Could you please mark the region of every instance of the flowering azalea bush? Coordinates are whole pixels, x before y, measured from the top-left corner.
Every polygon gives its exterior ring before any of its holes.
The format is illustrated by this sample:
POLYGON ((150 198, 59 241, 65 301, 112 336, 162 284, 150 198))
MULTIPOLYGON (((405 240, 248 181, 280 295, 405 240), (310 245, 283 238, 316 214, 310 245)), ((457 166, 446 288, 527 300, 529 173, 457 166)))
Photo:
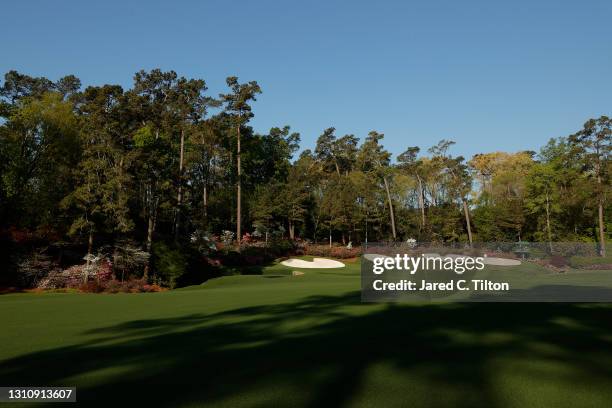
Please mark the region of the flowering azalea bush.
POLYGON ((410 248, 415 248, 417 245, 417 240, 413 238, 408 238, 406 241, 406 245, 410 248))
POLYGON ((329 257, 343 259, 353 258, 361 255, 361 247, 356 246, 350 248, 342 246, 332 246, 331 248, 327 245, 321 245, 305 244, 304 247, 304 254, 314 256, 329 257))
MULTIPOLYGON (((64 270, 55 270, 49 273, 36 284, 37 289, 43 289, 80 288, 84 285, 89 285, 90 282, 94 281, 97 283, 108 281, 113 278, 113 266, 110 260, 99 256, 89 255, 83 258, 89 261, 89 265, 87 264, 74 265, 64 270)), ((87 291, 94 291, 93 289, 87 291)))
POLYGON ((125 281, 111 280, 103 282, 92 281, 82 285, 78 288, 82 291, 92 293, 142 293, 159 292, 165 290, 157 284, 149 284, 143 279, 133 279, 125 281))
POLYGON ((224 230, 219 237, 224 246, 230 246, 234 240, 235 235, 232 231, 226 230, 224 230))
POLYGON ((111 261, 107 259, 104 259, 97 268, 96 275, 99 280, 105 280, 103 281, 109 280, 113 278, 113 265, 111 261))
POLYGON ((49 275, 60 271, 59 266, 53 261, 52 257, 45 252, 46 248, 35 251, 24 257, 21 260, 17 265, 17 269, 19 276, 19 283, 24 287, 35 287, 49 275))
POLYGON ((36 286, 39 289, 43 289, 47 290, 49 289, 72 288, 78 288, 83 282, 83 272, 85 265, 75 265, 63 270, 59 270, 51 272, 47 276, 40 280, 36 286))

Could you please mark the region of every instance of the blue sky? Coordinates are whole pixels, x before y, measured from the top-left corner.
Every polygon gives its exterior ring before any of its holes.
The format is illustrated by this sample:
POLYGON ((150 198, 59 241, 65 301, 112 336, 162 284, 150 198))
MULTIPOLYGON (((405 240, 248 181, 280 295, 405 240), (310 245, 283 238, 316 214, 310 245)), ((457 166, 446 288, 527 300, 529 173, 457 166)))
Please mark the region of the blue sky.
POLYGON ((253 125, 258 132, 287 124, 302 134, 303 148, 311 148, 324 127, 336 126, 338 136, 349 132, 363 138, 372 128, 385 134, 385 146, 395 154, 414 144, 426 148, 443 138, 458 142, 452 153, 468 156, 483 151, 538 149, 551 137, 564 136, 577 130, 587 118, 612 113, 612 1, 334 1, 98 1, 21 1, 2 3, 0 71, 16 70, 32 75, 44 75, 54 80, 66 74, 77 74, 85 84, 118 83, 129 88, 134 72, 140 69, 172 69, 185 76, 205 79, 213 96, 224 90, 226 75, 237 75, 242 81, 258 80, 264 92, 255 104, 253 125))

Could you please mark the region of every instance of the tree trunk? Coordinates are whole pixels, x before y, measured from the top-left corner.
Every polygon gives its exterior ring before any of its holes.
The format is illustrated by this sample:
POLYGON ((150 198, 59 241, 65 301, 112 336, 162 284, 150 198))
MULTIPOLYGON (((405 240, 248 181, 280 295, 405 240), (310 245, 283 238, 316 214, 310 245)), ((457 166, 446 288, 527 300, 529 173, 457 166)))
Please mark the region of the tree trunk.
POLYGON ((546 207, 545 205, 546 213, 546 219, 547 233, 549 245, 549 248, 552 255, 553 250, 552 243, 552 236, 550 220, 550 212, 549 195, 547 190, 546 195, 546 207))
POLYGON ((237 221, 237 236, 238 252, 240 252, 241 234, 241 140, 240 125, 237 128, 237 221))
POLYGON ((112 274, 111 276, 113 280, 116 280, 117 278, 115 271, 116 271, 116 266, 118 263, 117 261, 118 257, 117 248, 116 243, 115 244, 113 247, 113 251, 112 270, 112 274))
POLYGON ((152 240, 154 228, 154 219, 151 213, 148 218, 147 240, 146 245, 146 250, 149 255, 149 258, 146 263, 143 274, 143 279, 147 281, 150 269, 151 250, 152 246, 152 240))
POLYGON ((176 213, 175 228, 175 241, 178 241, 179 236, 180 232, 180 226, 181 210, 183 194, 182 190, 183 186, 183 178, 184 156, 184 131, 185 130, 181 129, 180 143, 179 166, 178 186, 177 203, 176 213))
POLYGON ((605 258, 606 254, 606 246, 604 226, 604 216, 603 203, 603 199, 601 191, 601 185, 602 183, 601 176, 599 173, 599 167, 598 170, 598 176, 597 178, 599 186, 599 190, 598 195, 599 195, 598 204, 598 218, 599 230, 600 252, 600 256, 605 258))
POLYGON ((89 269, 91 264, 91 260, 93 247, 93 228, 90 227, 88 239, 88 247, 86 265, 84 276, 84 283, 86 284, 88 281, 89 269))
POLYGON ((291 220, 289 220, 289 234, 290 240, 294 240, 294 227, 295 227, 291 220))
POLYGON ((606 255, 606 247, 604 227, 603 202, 602 204, 602 201, 604 201, 600 199, 598 207, 598 212, 600 243, 600 253, 601 257, 605 257, 606 255))
POLYGON ((93 228, 90 228, 88 240, 88 253, 87 251, 88 259, 87 263, 89 266, 90 261, 91 260, 89 260, 92 254, 93 246, 93 228))
POLYGON ((332 245, 332 234, 331 223, 330 221, 329 234, 329 246, 331 249, 332 245))
POLYGON ((469 209, 467 205, 467 201, 464 199, 462 199, 464 212, 467 228, 468 236, 470 247, 471 249, 473 246, 473 240, 471 228, 470 223, 469 209))
POLYGON ((391 199, 389 187, 388 182, 386 177, 383 177, 386 193, 389 205, 390 215, 390 217, 392 232, 393 239, 395 242, 396 238, 396 231, 393 206, 391 199))
POLYGON ((365 222, 365 246, 367 250, 368 242, 368 218, 366 213, 365 222))
POLYGON ((424 197, 424 193, 422 184, 422 180, 418 174, 417 177, 419 185, 419 204, 421 212, 422 230, 424 230, 426 221, 425 216, 424 197))
POLYGON ((204 184, 203 191, 203 211, 204 221, 207 222, 208 210, 207 205, 208 207, 208 197, 207 186, 208 185, 204 184))

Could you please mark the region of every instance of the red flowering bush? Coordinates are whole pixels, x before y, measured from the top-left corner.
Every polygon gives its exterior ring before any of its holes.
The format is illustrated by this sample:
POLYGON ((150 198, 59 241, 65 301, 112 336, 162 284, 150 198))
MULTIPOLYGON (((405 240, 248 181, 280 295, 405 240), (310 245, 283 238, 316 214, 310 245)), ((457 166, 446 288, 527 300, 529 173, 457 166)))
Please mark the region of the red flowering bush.
POLYGON ((361 248, 359 247, 350 248, 342 247, 332 247, 330 255, 331 257, 336 258, 345 259, 357 257, 361 255, 361 248))
POLYGON ((19 244, 23 244, 36 239, 35 234, 27 230, 18 229, 17 227, 11 226, 8 231, 8 233, 12 241, 19 244))
POLYGON ((79 289, 84 292, 93 293, 144 293, 159 292, 165 290, 157 284, 149 284, 143 279, 134 279, 122 282, 114 279, 102 282, 93 281, 80 285, 79 289))
POLYGON ((113 272, 112 263, 104 258, 98 265, 89 265, 89 271, 86 271, 87 264, 74 265, 62 271, 53 271, 39 281, 36 287, 39 289, 53 289, 70 288, 79 289, 88 292, 102 291, 90 284, 93 282, 98 285, 102 282, 110 281, 113 276, 113 272), (84 281, 87 274, 87 282, 84 281))
POLYGON ((84 283, 79 286, 79 290, 89 293, 100 293, 104 291, 105 289, 104 285, 99 282, 94 280, 95 281, 89 281, 86 283, 84 283))
POLYGON ((549 264, 557 268, 562 268, 567 266, 568 265, 568 261, 565 257, 558 255, 552 255, 549 261, 549 264))
POLYGON ((103 281, 112 279, 113 275, 113 266, 111 262, 107 259, 104 259, 99 265, 96 272, 96 277, 97 275, 98 280, 103 280, 103 281))
POLYGON ((361 255, 361 248, 359 247, 348 248, 343 246, 332 246, 331 248, 327 245, 304 245, 304 255, 330 257, 334 258, 345 259, 357 257, 361 255))
POLYGON ((83 269, 86 265, 75 265, 65 270, 53 271, 37 283, 36 288, 46 290, 50 289, 71 288, 79 288, 83 283, 83 269))

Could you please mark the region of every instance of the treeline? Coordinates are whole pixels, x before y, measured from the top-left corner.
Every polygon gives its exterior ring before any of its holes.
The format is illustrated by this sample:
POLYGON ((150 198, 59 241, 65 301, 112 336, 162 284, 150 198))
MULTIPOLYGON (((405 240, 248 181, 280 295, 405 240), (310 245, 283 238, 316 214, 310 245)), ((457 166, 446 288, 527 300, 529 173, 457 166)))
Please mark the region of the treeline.
MULTIPOLYGON (((606 117, 590 120, 575 134, 551 140, 540 152, 484 153, 467 159, 450 155, 451 141, 443 140, 424 152, 414 145, 394 158, 382 145, 383 135, 373 130, 361 140, 353 135, 336 136, 334 128, 325 129, 312 150, 305 150, 295 159, 301 137, 287 126, 276 127, 261 135, 248 124, 253 115, 251 105, 261 91, 256 81, 242 83, 235 77, 227 78, 227 94, 209 96, 205 80, 180 77, 173 71, 139 71, 130 90, 117 85, 92 86, 82 89, 79 79, 69 75, 55 82, 14 72, 7 73, 0 91, 0 228, 31 232, 58 242, 81 243, 92 254, 100 245, 116 245, 130 239, 151 255, 157 242, 176 247, 189 246, 203 234, 233 240, 238 250, 242 241, 282 239, 353 243, 414 238, 420 241, 452 242, 497 241, 574 241, 605 242, 610 232, 610 161, 612 120, 606 117)), ((147 263, 144 274, 154 273, 147 263)))

